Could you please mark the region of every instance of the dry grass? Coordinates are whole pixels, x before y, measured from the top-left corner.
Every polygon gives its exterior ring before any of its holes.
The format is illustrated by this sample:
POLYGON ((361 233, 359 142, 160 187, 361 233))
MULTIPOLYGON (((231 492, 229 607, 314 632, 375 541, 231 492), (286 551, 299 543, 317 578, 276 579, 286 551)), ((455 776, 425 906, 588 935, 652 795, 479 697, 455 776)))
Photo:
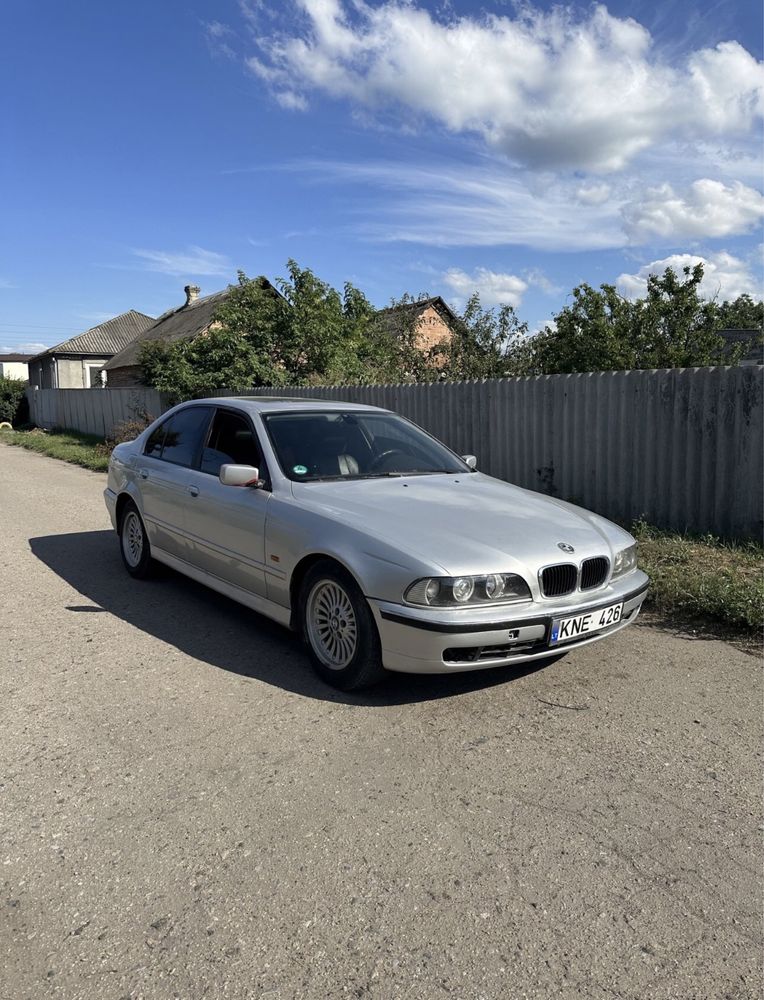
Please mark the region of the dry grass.
POLYGON ((715 620, 733 628, 756 632, 764 626, 764 549, 759 544, 726 542, 711 536, 694 537, 661 531, 639 521, 632 530, 639 543, 639 565, 651 578, 648 607, 664 614, 674 614, 715 620))

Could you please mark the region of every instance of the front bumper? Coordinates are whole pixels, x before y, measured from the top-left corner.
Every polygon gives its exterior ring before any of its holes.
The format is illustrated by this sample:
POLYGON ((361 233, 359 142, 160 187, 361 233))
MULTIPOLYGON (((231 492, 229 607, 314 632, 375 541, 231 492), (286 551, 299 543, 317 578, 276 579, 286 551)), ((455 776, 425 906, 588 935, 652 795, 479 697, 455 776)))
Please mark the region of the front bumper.
POLYGON ((380 635, 384 664, 389 670, 411 673, 443 673, 460 672, 536 660, 600 640, 629 625, 636 619, 647 592, 648 578, 641 570, 637 570, 593 593, 572 595, 563 600, 528 603, 492 608, 448 609, 421 609, 380 601, 370 601, 380 635), (623 601, 622 617, 618 623, 601 631, 551 646, 549 642, 552 620, 582 614, 609 606, 623 601))

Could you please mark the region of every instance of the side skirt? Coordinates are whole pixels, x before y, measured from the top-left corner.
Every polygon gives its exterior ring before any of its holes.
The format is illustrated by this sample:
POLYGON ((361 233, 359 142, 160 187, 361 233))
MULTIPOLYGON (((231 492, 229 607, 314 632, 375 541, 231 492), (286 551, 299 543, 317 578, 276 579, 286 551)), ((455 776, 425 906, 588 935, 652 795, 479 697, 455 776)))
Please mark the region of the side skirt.
POLYGON ((289 628, 291 619, 291 610, 227 582, 217 577, 203 571, 153 545, 150 551, 153 558, 175 570, 241 604, 289 628))

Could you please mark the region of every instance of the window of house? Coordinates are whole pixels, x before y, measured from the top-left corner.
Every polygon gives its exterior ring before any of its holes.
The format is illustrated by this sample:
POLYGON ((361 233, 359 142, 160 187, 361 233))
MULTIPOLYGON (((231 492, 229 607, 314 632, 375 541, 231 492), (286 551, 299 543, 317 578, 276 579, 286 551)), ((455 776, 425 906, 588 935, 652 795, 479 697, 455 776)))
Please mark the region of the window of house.
POLYGON ((99 362, 96 364, 86 364, 85 369, 87 381, 87 387, 92 388, 101 388, 102 386, 101 370, 103 363, 99 362))

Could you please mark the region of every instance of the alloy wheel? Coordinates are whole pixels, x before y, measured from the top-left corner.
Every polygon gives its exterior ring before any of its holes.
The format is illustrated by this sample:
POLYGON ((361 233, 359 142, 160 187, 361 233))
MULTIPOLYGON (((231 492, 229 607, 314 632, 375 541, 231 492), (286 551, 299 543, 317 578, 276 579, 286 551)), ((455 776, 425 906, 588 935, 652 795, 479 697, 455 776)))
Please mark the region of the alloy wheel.
POLYGON ((134 568, 138 566, 142 558, 144 545, 143 527, 140 518, 136 512, 132 510, 125 515, 122 528, 122 545, 125 558, 129 565, 134 568))
POLYGON ((333 580, 321 580, 314 585, 308 596, 306 622, 309 641, 319 659, 331 670, 341 670, 350 664, 357 650, 358 631, 355 613, 349 596, 340 584, 333 580))

